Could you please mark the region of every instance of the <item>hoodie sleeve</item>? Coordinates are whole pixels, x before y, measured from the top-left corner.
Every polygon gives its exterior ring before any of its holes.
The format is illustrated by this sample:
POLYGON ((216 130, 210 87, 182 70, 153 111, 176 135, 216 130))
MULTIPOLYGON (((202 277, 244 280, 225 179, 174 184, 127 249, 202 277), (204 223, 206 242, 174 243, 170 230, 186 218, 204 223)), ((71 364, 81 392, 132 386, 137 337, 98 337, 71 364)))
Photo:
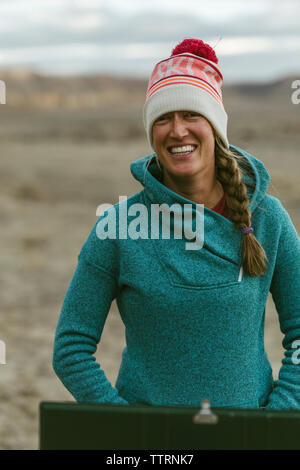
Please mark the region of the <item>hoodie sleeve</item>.
POLYGON ((281 332, 284 334, 282 344, 285 350, 284 356, 280 370, 278 380, 274 382, 274 388, 270 395, 266 409, 300 409, 300 244, 299 237, 288 213, 281 204, 283 216, 279 241, 275 267, 270 290, 278 313, 281 332))
POLYGON ((52 365, 57 375, 64 385, 78 402, 128 404, 128 402, 118 395, 118 390, 111 385, 93 354, 97 348, 112 301, 117 296, 117 260, 114 244, 115 240, 109 239, 100 240, 97 236, 96 231, 98 220, 79 254, 77 266, 70 283, 64 299, 55 335, 52 365))

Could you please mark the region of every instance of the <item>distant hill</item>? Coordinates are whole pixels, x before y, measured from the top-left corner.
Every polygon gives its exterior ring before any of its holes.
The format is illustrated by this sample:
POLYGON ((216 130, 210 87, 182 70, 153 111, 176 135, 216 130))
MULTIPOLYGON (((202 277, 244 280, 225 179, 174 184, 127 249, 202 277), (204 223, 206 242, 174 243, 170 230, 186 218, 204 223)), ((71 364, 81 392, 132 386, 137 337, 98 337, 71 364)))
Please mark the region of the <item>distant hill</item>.
MULTIPOLYGON (((93 108, 114 104, 143 104, 148 83, 146 80, 104 75, 79 76, 67 77, 49 76, 38 74, 27 69, 0 70, 0 79, 6 82, 7 105, 15 107, 44 108, 53 109, 62 108, 66 109, 93 108)), ((291 94, 291 84, 298 77, 287 77, 268 83, 244 83, 224 86, 223 95, 228 99, 236 97, 252 98, 281 99, 291 94)))
POLYGON ((146 81, 103 75, 65 77, 49 76, 38 74, 26 69, 4 70, 0 70, 0 79, 6 82, 7 104, 13 106, 45 108, 92 108, 111 103, 115 103, 129 98, 135 101, 140 100, 144 97, 147 86, 146 81))
POLYGON ((227 93, 230 92, 241 95, 245 97, 251 97, 258 98, 262 97, 267 98, 272 97, 274 98, 285 97, 288 93, 289 97, 293 90, 292 90, 291 86, 294 81, 298 79, 299 81, 299 77, 294 76, 288 76, 274 81, 263 83, 244 82, 242 83, 224 87, 227 93))

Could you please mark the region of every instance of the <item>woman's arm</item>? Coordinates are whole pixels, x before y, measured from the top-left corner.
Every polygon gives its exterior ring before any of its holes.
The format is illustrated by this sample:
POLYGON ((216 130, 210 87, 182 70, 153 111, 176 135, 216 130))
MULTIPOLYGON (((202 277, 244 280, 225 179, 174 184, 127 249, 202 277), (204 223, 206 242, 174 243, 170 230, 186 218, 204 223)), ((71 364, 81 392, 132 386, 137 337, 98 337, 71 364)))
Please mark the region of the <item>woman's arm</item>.
POLYGON ((128 404, 128 402, 118 395, 118 391, 111 385, 93 354, 97 348, 112 301, 116 297, 117 289, 116 275, 108 268, 108 264, 113 265, 112 253, 110 249, 112 245, 111 240, 103 241, 97 239, 94 228, 78 257, 78 263, 65 296, 56 331, 52 364, 57 375, 68 390, 78 402, 128 404), (103 267, 96 263, 103 252, 103 267))
POLYGON ((270 395, 266 409, 300 409, 300 362, 297 358, 297 350, 300 346, 300 244, 299 237, 288 213, 283 207, 283 220, 282 224, 275 269, 270 290, 278 313, 281 332, 285 335, 282 343, 285 350, 285 357, 283 358, 278 380, 274 382, 274 389, 270 395))

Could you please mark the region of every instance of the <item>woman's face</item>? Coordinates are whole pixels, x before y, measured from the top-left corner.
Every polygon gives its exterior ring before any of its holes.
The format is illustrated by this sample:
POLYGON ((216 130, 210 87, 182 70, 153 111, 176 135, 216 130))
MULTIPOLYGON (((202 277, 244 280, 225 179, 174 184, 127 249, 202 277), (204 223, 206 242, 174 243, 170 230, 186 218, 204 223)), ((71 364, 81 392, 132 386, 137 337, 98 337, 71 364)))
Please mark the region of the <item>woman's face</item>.
POLYGON ((153 145, 160 162, 169 174, 177 177, 184 176, 194 176, 202 171, 202 169, 210 167, 214 169, 215 163, 214 153, 215 143, 213 130, 208 120, 198 113, 190 111, 176 111, 167 113, 159 117, 155 122, 152 129, 153 135, 153 145))

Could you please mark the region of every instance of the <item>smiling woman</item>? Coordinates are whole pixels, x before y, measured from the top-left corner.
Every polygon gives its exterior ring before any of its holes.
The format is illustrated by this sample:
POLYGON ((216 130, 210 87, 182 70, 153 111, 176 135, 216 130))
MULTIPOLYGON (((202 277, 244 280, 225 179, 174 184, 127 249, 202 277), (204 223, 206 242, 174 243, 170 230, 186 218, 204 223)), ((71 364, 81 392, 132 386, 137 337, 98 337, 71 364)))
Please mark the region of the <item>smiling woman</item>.
POLYGON ((158 162, 163 165, 162 180, 167 187, 187 198, 212 209, 224 196, 226 191, 222 215, 228 216, 243 233, 242 248, 242 268, 249 275, 258 276, 266 273, 266 253, 252 232, 251 217, 248 207, 247 188, 242 179, 242 171, 236 161, 237 157, 230 151, 227 136, 227 115, 224 109, 221 90, 223 79, 214 50, 208 45, 199 40, 187 39, 175 47, 170 58, 160 62, 154 68, 149 83, 144 111, 145 124, 149 141, 156 151, 158 162), (186 145, 194 145, 195 149, 185 155, 176 152, 186 145))
MULTIPOLYGON (((149 82, 144 109, 144 122, 149 142, 155 152, 131 163, 131 174, 144 186, 141 191, 113 206, 118 236, 113 238, 96 236, 106 214, 102 214, 91 231, 78 256, 78 264, 65 297, 56 331, 53 359, 53 368, 77 401, 84 402, 198 407, 204 398, 209 398, 212 407, 284 409, 300 409, 299 365, 295 359, 295 348, 300 340, 300 250, 299 237, 287 211, 276 197, 266 194, 271 178, 262 162, 244 150, 229 144, 227 136, 227 116, 223 105, 221 88, 223 78, 213 49, 199 40, 184 40, 174 51, 172 55, 155 66, 149 82), (125 202, 130 216, 137 204, 143 205, 147 214, 152 213, 152 207, 188 208, 188 220, 197 221, 200 203, 204 214, 204 243, 197 249, 187 250, 185 236, 179 236, 185 225, 185 220, 170 217, 168 239, 163 237, 165 221, 156 220, 163 236, 127 237, 131 219, 123 217, 125 202), (113 299, 115 299, 126 330, 126 343, 116 384, 112 386, 94 356, 113 299), (273 381, 272 370, 264 348, 264 323, 268 293, 271 292, 278 313, 286 351, 278 381, 273 381)), ((151 223, 146 227, 151 234, 151 223)))

